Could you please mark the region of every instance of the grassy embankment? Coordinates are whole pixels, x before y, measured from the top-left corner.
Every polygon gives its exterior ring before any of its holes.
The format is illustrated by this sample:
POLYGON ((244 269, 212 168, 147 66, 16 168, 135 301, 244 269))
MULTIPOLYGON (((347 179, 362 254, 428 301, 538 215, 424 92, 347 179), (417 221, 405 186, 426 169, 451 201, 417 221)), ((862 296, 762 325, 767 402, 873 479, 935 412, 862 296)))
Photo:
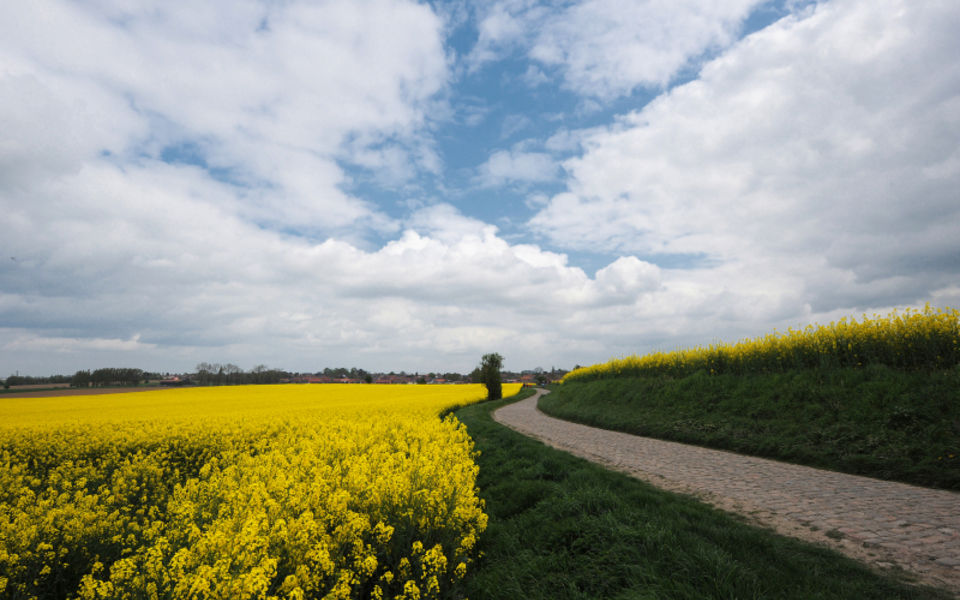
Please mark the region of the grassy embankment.
POLYGON ((516 433, 492 421, 489 413, 510 400, 465 407, 455 413, 466 425, 479 453, 479 488, 489 516, 488 530, 481 537, 479 549, 484 553, 465 583, 469 597, 475 600, 642 598, 696 599, 711 598, 845 599, 850 598, 949 598, 949 594, 905 585, 869 571, 863 566, 836 553, 755 528, 691 498, 670 493, 551 448, 516 433))
POLYGON ((846 472, 953 490, 960 490, 960 323, 957 310, 925 310, 854 322, 842 322, 733 344, 617 360, 572 372, 554 392, 540 401, 540 408, 553 416, 609 429, 757 455, 846 472))

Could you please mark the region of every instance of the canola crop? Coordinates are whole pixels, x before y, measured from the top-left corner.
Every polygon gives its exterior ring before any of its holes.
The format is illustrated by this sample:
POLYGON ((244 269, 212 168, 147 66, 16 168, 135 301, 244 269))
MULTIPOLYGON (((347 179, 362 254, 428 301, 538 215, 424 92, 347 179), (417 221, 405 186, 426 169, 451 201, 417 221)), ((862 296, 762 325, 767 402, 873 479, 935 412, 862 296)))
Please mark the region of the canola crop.
POLYGON ((485 396, 483 386, 283 385, 184 389, 126 394, 0 400, 0 598, 153 599, 222 598, 236 599, 383 598, 418 599, 456 597, 459 584, 476 556, 476 544, 488 521, 477 493, 473 444, 463 426, 453 418, 437 418, 442 409, 479 400, 485 396))
POLYGON ((904 370, 943 369, 960 365, 960 311, 951 308, 935 309, 928 305, 922 310, 894 311, 886 315, 863 316, 860 321, 845 318, 827 325, 810 325, 803 329, 788 329, 786 333, 774 332, 768 335, 731 344, 722 343, 671 352, 656 352, 640 356, 630 356, 571 371, 562 381, 585 381, 621 377, 658 376, 682 377, 701 370, 711 374, 736 374, 781 372, 793 369, 826 368, 855 368, 875 364, 904 370))

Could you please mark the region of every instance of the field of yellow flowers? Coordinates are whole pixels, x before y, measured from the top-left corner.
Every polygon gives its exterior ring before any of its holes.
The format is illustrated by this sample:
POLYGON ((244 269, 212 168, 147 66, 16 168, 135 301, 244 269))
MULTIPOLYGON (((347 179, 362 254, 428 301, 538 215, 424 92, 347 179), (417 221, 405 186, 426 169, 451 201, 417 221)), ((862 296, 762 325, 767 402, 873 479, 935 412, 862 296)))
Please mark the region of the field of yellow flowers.
POLYGON ((477 493, 473 444, 461 423, 437 417, 442 409, 483 399, 483 386, 264 385, 170 390, 124 394, 0 400, 0 598, 162 599, 183 598, 450 598, 474 559, 474 546, 488 521, 477 493))
POLYGON ((897 369, 912 370, 949 368, 960 364, 960 311, 951 308, 933 309, 928 305, 922 310, 895 311, 887 315, 863 316, 861 320, 845 319, 825 325, 810 325, 801 330, 788 329, 785 333, 777 332, 755 339, 749 339, 731 344, 722 343, 671 352, 656 352, 640 356, 630 356, 575 370, 565 376, 564 381, 590 381, 609 378, 651 375, 684 376, 700 371, 712 374, 776 373, 794 369, 859 367, 869 365, 883 365, 897 369))

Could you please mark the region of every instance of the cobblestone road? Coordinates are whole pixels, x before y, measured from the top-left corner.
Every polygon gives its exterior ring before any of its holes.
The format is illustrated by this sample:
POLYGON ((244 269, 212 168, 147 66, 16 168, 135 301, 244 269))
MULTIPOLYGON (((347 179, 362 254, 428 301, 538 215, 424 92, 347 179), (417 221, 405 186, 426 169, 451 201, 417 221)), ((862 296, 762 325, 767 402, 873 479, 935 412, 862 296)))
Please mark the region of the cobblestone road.
POLYGON ((931 489, 839 473, 589 427, 549 417, 537 409, 537 396, 498 409, 493 416, 498 422, 552 446, 647 481, 661 488, 693 495, 719 508, 747 516, 749 520, 787 535, 824 544, 882 569, 901 568, 915 575, 919 581, 948 589, 960 597, 960 493, 931 489))

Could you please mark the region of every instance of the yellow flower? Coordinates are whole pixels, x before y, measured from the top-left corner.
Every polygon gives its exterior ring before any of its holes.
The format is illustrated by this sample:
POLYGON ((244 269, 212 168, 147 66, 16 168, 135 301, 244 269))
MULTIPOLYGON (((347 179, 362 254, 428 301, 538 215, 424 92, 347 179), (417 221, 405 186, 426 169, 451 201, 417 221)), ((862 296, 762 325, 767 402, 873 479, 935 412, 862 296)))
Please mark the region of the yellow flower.
POLYGON ((57 579, 65 556, 80 556, 79 562, 94 565, 82 578, 75 596, 86 600, 129 597, 198 597, 263 598, 274 588, 285 598, 354 597, 359 590, 378 588, 384 597, 435 597, 460 578, 473 560, 472 547, 488 521, 477 493, 473 445, 464 427, 453 418, 436 418, 444 408, 485 398, 483 386, 287 386, 180 389, 155 392, 4 402, 0 408, 0 477, 7 501, 0 508, 10 518, 0 521, 0 562, 10 566, 0 581, 0 593, 20 597, 49 596, 44 586, 57 579), (419 540, 401 539, 410 554, 394 553, 397 532, 410 532, 410 524, 418 524, 417 539, 441 540, 427 551, 419 540))

